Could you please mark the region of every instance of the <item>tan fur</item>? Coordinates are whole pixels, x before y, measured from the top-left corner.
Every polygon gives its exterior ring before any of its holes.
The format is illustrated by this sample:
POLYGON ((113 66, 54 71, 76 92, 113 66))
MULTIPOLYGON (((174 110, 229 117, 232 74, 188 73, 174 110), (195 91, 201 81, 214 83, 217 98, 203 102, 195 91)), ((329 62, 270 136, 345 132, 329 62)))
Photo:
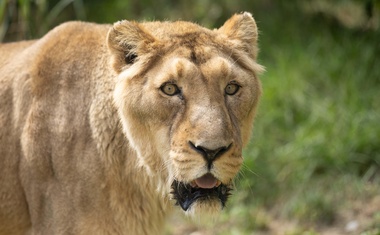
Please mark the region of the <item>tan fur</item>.
MULTIPOLYGON (((66 23, 54 29, 39 40, 0 45, 0 234, 160 234, 167 214, 172 206, 170 199, 170 184, 174 179, 189 182, 207 172, 205 161, 200 154, 190 148, 188 141, 212 149, 233 143, 231 149, 215 161, 211 172, 223 183, 230 184, 240 168, 242 162, 241 149, 248 141, 256 108, 261 90, 257 75, 263 68, 255 62, 257 54, 257 30, 255 22, 248 12, 231 17, 220 29, 212 31, 188 22, 153 22, 141 23, 122 21, 111 26, 77 22, 66 23), (166 96, 159 87, 167 81, 176 83, 182 91, 182 96, 166 96), (230 96, 224 94, 224 88, 232 79, 242 86, 237 94, 230 96), (138 55, 133 64, 126 64, 125 56, 138 55)), ((199 216, 204 212, 217 213, 222 207, 214 201, 198 203, 191 207, 191 212, 199 216)))

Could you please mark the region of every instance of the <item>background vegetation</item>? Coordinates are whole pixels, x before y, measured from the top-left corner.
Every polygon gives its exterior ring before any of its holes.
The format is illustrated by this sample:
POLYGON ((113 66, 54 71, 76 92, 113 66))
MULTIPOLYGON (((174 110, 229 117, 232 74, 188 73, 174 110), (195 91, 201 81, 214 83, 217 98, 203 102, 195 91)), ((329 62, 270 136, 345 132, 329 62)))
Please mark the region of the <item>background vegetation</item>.
POLYGON ((314 0, 295 1, 267 0, 247 1, 241 0, 229 1, 195 0, 191 1, 161 0, 10 0, 0 0, 0 40, 7 41, 40 37, 49 29, 62 22, 75 19, 105 23, 111 23, 122 19, 145 20, 192 20, 208 27, 218 27, 235 12, 246 11, 252 12, 260 29, 260 63, 266 66, 267 71, 262 77, 264 92, 251 143, 245 151, 245 164, 237 182, 237 189, 225 212, 215 225, 207 224, 198 225, 185 219, 173 218, 167 229, 167 234, 366 234, 380 234, 380 97, 380 43, 379 22, 380 2, 376 0, 338 0, 334 1, 314 0))

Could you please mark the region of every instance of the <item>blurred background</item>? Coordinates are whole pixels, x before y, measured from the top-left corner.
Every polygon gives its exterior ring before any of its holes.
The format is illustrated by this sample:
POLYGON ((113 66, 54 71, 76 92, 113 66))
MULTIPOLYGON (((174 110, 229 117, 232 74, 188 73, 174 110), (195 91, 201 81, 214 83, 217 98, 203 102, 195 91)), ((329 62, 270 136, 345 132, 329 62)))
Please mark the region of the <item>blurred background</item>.
POLYGON ((24 0, 0 0, 0 41, 4 42, 38 38, 60 23, 71 20, 79 20, 103 23, 112 23, 122 19, 146 21, 155 20, 189 20, 211 28, 218 27, 235 12, 250 11, 256 20, 260 31, 259 43, 260 47, 259 61, 268 70, 261 76, 264 92, 256 121, 251 144, 245 149, 245 163, 236 183, 236 190, 220 218, 210 222, 194 222, 176 213, 170 220, 166 229, 166 234, 190 234, 194 235, 223 234, 361 234, 370 235, 380 234, 380 19, 380 0, 249 0, 191 0, 24 0))

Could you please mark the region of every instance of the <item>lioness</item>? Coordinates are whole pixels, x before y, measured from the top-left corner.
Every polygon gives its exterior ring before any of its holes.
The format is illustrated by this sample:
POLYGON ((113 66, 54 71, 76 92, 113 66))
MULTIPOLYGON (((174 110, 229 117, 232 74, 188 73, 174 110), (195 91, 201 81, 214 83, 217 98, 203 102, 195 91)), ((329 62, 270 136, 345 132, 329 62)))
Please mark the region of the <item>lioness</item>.
POLYGON ((198 216, 204 213, 216 214, 224 207, 236 175, 242 163, 242 147, 248 142, 261 90, 258 75, 263 69, 256 61, 258 30, 250 13, 235 14, 220 29, 210 30, 188 22, 152 22, 140 23, 128 21, 119 21, 112 26, 78 22, 65 23, 57 27, 39 40, 4 44, 0 48, 0 234, 86 234, 162 234, 165 217, 175 203, 187 213, 198 216))

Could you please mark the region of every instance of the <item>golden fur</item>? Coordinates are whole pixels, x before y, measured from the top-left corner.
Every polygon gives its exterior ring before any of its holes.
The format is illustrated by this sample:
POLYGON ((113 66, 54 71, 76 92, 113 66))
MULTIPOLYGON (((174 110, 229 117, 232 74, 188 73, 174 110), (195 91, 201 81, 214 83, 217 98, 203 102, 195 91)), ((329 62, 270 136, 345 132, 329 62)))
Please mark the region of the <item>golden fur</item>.
MULTIPOLYGON (((112 26, 78 22, 70 22, 57 27, 39 40, 5 44, 0 45, 0 234, 161 234, 167 213, 172 206, 170 199, 170 185, 174 179, 189 183, 208 172, 204 159, 195 151, 189 147, 189 142, 212 149, 231 144, 231 148, 214 162, 210 171, 222 184, 231 184, 242 163, 242 148, 248 141, 261 89, 257 75, 263 68, 256 63, 257 49, 257 27, 249 12, 232 16, 220 29, 209 30, 188 22, 153 22, 141 23, 121 21, 112 26), (180 95, 168 96, 159 89, 167 82, 175 84, 182 90, 180 95), (232 81, 242 86, 236 95, 225 95, 224 88, 232 81)), ((203 212, 216 213, 221 209, 220 203, 203 201, 192 205, 190 212, 200 216, 203 212)))

